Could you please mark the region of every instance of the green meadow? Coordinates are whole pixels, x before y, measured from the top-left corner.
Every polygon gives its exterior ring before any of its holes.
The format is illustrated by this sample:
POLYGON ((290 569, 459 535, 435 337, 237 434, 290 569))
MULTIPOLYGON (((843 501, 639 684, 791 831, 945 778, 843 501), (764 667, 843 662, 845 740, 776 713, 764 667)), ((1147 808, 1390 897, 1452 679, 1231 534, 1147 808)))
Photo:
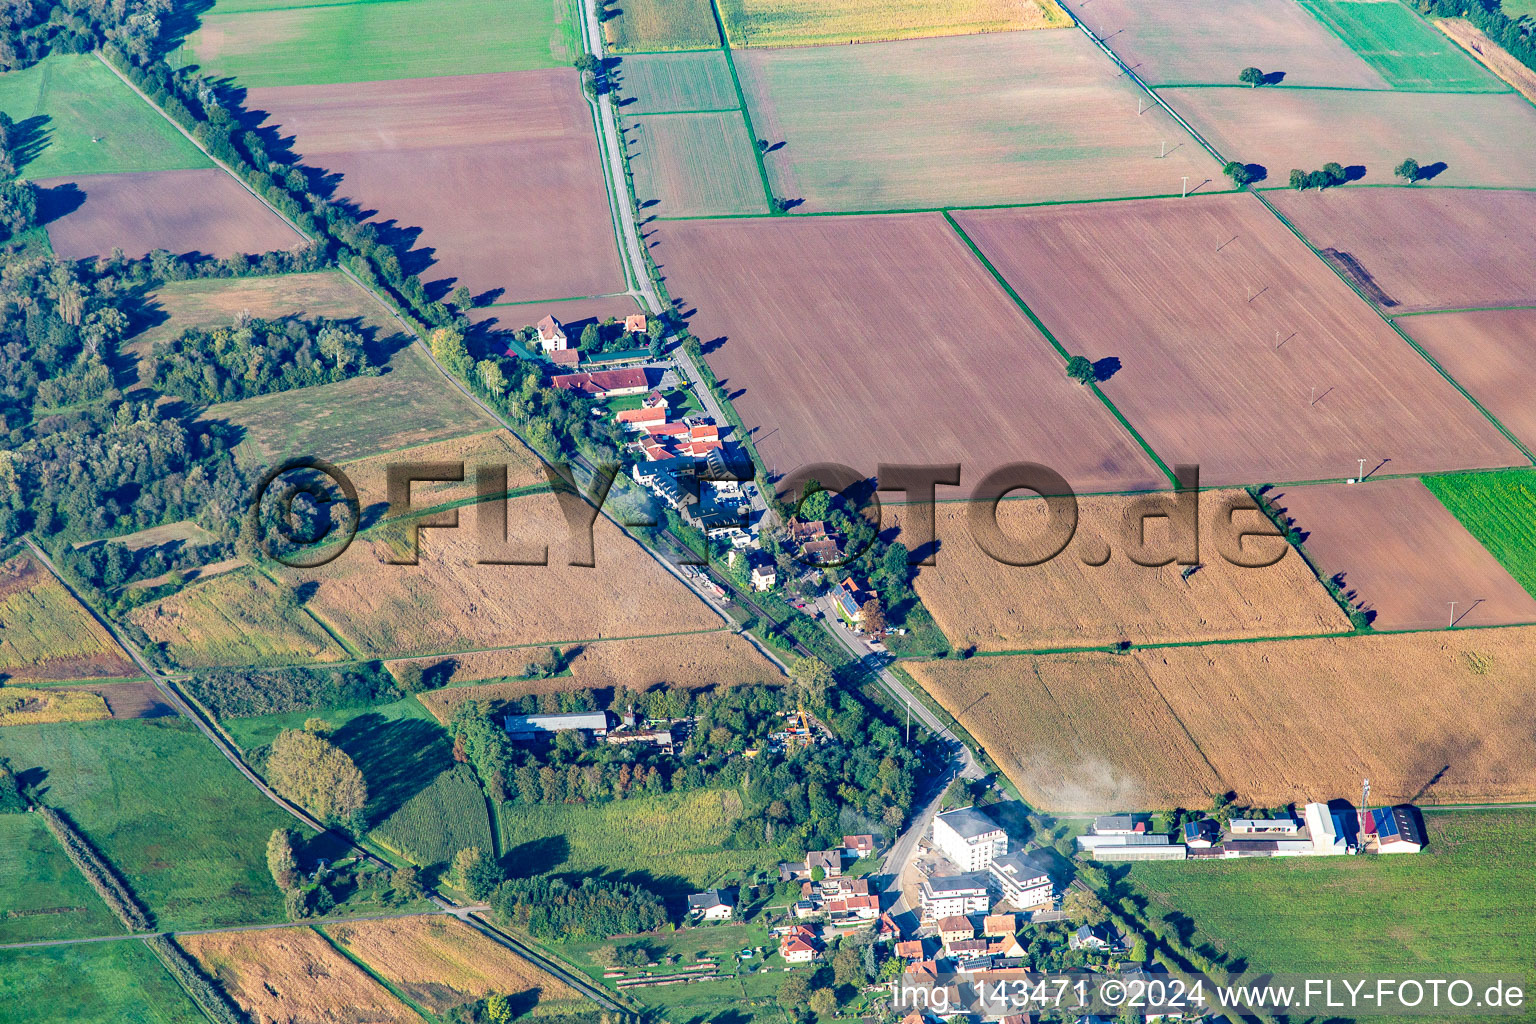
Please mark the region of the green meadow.
POLYGON ((103 943, 20 950, 0 950, 0 1020, 38 1024, 207 1024, 207 1020, 148 948, 138 939, 103 943))
POLYGON ((168 718, 10 727, 5 730, 5 754, 19 772, 41 775, 41 801, 66 813, 80 830, 115 867, 164 929, 187 929, 283 920, 282 900, 265 867, 265 846, 272 829, 296 823, 249 784, 188 721, 168 718))
POLYGON ((60 55, 48 58, 29 68, 0 75, 0 108, 25 130, 20 175, 33 179, 93 174, 184 169, 213 166, 209 160, 169 122, 147 104, 98 59, 90 55, 60 55))
POLYGON ((1461 92, 1506 91, 1507 87, 1473 60, 1452 41, 1402 3, 1377 0, 1302 0, 1302 5, 1327 26, 1395 88, 1434 91, 1461 92))
POLYGON ((0 887, 0 944, 63 938, 79 938, 123 933, 121 924, 76 869, 38 814, 0 814, 0 879, 6 880, 0 887))
POLYGON ((1528 592, 1536 596, 1536 469, 1513 469, 1497 471, 1424 477, 1423 482, 1434 494, 1528 592))
POLYGON ((567 67, 581 49, 574 0, 378 0, 358 3, 275 6, 255 0, 238 0, 232 5, 219 3, 172 58, 175 63, 196 65, 215 76, 231 76, 247 87, 342 83, 567 67))

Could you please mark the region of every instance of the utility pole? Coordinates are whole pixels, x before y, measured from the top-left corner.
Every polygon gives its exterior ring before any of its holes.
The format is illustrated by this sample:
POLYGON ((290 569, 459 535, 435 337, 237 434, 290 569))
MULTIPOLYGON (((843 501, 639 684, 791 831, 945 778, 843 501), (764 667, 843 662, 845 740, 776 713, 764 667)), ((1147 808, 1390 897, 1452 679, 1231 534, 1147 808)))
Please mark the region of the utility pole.
POLYGON ((1188 180, 1188 176, 1183 176, 1182 179, 1183 183, 1182 198, 1187 198, 1188 191, 1187 186, 1188 180))
POLYGON ((1166 140, 1162 140, 1161 146, 1160 159, 1166 157, 1166 140))
POLYGON ((1455 609, 1457 602, 1453 600, 1449 602, 1450 606, 1450 618, 1448 628, 1454 627, 1456 619, 1455 616, 1455 609))
POLYGON ((1359 465, 1359 474, 1357 477, 1357 481, 1363 482, 1364 476, 1364 466, 1365 458, 1358 459, 1359 465))

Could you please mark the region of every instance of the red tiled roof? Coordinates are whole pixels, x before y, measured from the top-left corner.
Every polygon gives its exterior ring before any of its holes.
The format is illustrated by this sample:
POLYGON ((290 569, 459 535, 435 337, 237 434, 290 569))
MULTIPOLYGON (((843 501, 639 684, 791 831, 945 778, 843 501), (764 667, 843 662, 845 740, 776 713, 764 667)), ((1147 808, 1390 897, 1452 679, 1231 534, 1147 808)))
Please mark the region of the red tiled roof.
POLYGON ((550 361, 558 365, 576 367, 580 362, 580 352, 576 349, 556 349, 548 352, 547 357, 550 361))
POLYGON ((921 960, 924 954, 923 944, 921 940, 913 939, 898 942, 895 947, 896 956, 903 959, 921 960))
POLYGON ((645 332, 647 328, 647 320, 645 316, 641 314, 633 314, 626 317, 625 322, 625 330, 628 332, 645 332))
POLYGON ((537 329, 541 338, 547 340, 552 340, 557 334, 561 333, 561 325, 552 315, 548 315, 537 324, 537 329))
POLYGON ((667 413, 665 408, 639 408, 619 411, 616 415, 616 421, 620 423, 655 424, 665 423, 667 413))

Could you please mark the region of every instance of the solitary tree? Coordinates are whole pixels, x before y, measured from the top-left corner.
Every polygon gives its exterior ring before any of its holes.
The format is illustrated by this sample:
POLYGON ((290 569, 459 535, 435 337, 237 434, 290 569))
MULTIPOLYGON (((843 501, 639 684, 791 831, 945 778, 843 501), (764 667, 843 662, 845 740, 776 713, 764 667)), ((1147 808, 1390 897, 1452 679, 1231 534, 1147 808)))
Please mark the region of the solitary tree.
POLYGON ((1414 183, 1419 180, 1421 169, 1417 161, 1412 158, 1406 158, 1394 170, 1395 176, 1410 184, 1414 183))
POLYGON ((860 608, 861 624, 866 631, 872 634, 884 633, 887 624, 878 598, 871 597, 860 608))
POLYGON ((1235 187, 1241 188, 1252 182, 1254 176, 1245 163, 1233 160, 1224 165, 1223 172, 1232 182, 1235 187))
POLYGON ((1265 82, 1266 78, 1265 74, 1259 68, 1250 66, 1243 69, 1238 76, 1241 83, 1250 85, 1250 87, 1254 87, 1265 82))
POLYGON ((1086 385, 1093 382, 1096 376, 1092 362, 1086 356, 1075 355, 1069 358, 1067 365, 1067 375, 1072 379, 1086 385))

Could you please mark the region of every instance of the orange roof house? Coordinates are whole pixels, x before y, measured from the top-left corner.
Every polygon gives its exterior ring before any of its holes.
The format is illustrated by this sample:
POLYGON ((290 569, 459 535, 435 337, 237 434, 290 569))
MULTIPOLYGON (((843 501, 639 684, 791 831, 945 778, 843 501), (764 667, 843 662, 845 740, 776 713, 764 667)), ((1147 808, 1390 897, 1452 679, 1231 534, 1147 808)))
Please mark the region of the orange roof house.
POLYGON ((642 314, 633 314, 626 317, 625 322, 625 331, 629 333, 645 333, 647 329, 647 318, 642 314))
POLYGON ((556 389, 578 391, 595 398, 618 397, 645 393, 648 389, 647 377, 644 368, 625 368, 554 376, 552 384, 556 389))

